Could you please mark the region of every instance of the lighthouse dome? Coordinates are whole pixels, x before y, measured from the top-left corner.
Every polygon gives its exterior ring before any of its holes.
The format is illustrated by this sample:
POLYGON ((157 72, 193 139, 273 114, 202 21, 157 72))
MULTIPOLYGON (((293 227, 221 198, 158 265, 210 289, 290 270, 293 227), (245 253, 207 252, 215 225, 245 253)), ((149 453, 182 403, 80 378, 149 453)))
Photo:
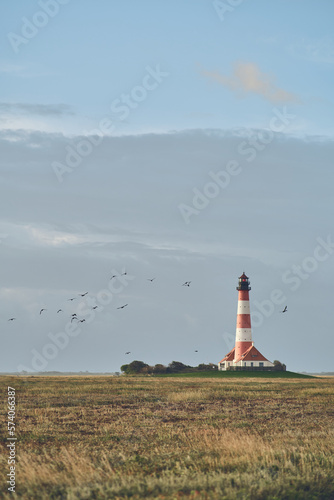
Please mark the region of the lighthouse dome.
POLYGON ((238 287, 235 289, 240 290, 251 290, 250 283, 249 279, 243 271, 243 273, 239 278, 239 280, 238 287))

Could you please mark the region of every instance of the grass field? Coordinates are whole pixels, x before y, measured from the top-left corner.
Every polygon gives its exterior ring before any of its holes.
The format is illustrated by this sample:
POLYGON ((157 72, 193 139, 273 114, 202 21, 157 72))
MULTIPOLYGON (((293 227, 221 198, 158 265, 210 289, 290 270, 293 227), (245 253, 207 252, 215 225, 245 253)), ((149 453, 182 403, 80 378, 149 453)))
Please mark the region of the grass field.
POLYGON ((1 377, 3 392, 1 439, 1 498, 9 497, 6 483, 8 470, 7 425, 7 385, 16 388, 17 418, 17 443, 16 493, 10 498, 37 499, 182 499, 292 499, 334 499, 334 425, 333 412, 334 378, 258 378, 254 377, 206 378, 104 377, 31 377, 1 377))
POLYGON ((277 378, 313 378, 312 376, 304 374, 287 371, 266 371, 268 372, 260 371, 223 371, 214 370, 210 371, 184 372, 154 375, 160 377, 177 377, 214 378, 264 378, 268 379, 277 378))

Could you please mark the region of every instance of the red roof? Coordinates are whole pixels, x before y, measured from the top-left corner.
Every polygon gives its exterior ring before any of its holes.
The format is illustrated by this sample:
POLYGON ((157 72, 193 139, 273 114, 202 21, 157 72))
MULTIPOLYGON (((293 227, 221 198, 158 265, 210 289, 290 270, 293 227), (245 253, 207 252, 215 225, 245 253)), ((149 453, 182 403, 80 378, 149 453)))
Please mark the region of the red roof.
POLYGON ((229 361, 233 361, 234 357, 235 347, 220 361, 220 363, 222 362, 229 361))
POLYGON ((270 361, 262 355, 254 346, 250 346, 241 356, 238 360, 235 360, 236 362, 241 360, 244 361, 270 361))

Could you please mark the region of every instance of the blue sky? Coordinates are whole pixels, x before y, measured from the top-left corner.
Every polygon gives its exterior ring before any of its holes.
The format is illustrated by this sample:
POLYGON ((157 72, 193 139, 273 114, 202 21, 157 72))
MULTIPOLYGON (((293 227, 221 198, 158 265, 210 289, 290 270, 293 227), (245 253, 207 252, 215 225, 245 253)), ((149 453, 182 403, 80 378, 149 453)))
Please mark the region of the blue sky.
POLYGON ((1 4, 0 104, 1 182, 0 254, 4 263, 1 281, 3 343, 2 370, 34 369, 37 351, 47 370, 116 371, 128 359, 123 352, 151 364, 179 360, 187 363, 218 362, 231 347, 235 330, 237 277, 245 270, 252 282, 251 309, 254 313, 253 337, 256 345, 270 360, 279 359, 296 371, 328 371, 333 369, 328 277, 333 275, 332 234, 333 83, 334 43, 332 24, 334 5, 331 1, 190 0, 166 1, 19 0, 1 4), (72 337, 65 331, 69 316, 75 312, 86 320, 72 337), (56 333, 63 339, 64 347, 47 347, 56 333), (18 342, 15 356, 10 356, 12 337, 18 342), (85 303, 88 297, 98 305, 93 317, 92 306, 85 303), (118 287, 112 288, 110 276, 117 273, 118 287), (274 304, 275 290, 281 292, 282 302, 274 304), (326 346, 324 354, 315 356, 320 344, 326 346), (288 315, 278 313, 288 303, 288 315), (125 302, 129 304, 123 311, 116 308, 125 302), (192 280, 188 290, 181 283, 192 280), (88 290, 86 300, 78 295, 88 290))
POLYGON ((271 103, 253 92, 242 92, 238 95, 232 95, 230 90, 202 75, 203 71, 219 73, 229 77, 236 63, 248 63, 256 66, 262 76, 268 75, 276 86, 296 95, 300 103, 291 105, 298 115, 294 128, 298 133, 325 134, 331 127, 331 116, 333 112, 331 71, 334 57, 334 43, 331 23, 334 7, 330 1, 278 2, 244 1, 226 11, 223 20, 219 17, 213 1, 152 1, 96 2, 72 0, 58 7, 58 13, 52 18, 46 14, 46 26, 38 27, 35 35, 27 43, 14 39, 10 32, 21 37, 25 24, 22 17, 32 22, 36 13, 43 11, 37 2, 20 1, 2 6, 1 27, 3 46, 1 61, 3 84, 3 101, 53 104, 66 103, 74 115, 64 117, 65 124, 55 120, 54 129, 61 129, 66 126, 74 132, 82 133, 85 124, 93 125, 103 116, 113 100, 140 83, 145 73, 145 67, 159 65, 169 75, 157 93, 150 95, 143 109, 139 109, 122 127, 122 132, 164 131, 187 128, 217 127, 264 126, 271 111, 271 103))

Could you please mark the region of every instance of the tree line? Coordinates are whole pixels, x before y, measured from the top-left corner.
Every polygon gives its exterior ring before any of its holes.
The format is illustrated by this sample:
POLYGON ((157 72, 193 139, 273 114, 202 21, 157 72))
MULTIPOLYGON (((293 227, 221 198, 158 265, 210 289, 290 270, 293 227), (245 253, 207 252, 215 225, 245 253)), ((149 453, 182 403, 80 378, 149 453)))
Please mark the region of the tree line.
POLYGON ((166 366, 162 364, 157 364, 153 366, 147 364, 142 361, 135 360, 128 364, 125 364, 120 367, 121 371, 126 374, 157 374, 172 373, 189 372, 193 372, 213 370, 218 370, 218 366, 212 363, 206 364, 202 363, 195 367, 190 366, 178 361, 173 361, 166 366))
MULTIPOLYGON (((195 367, 190 366, 178 361, 173 361, 166 366, 162 364, 157 364, 153 366, 147 364, 142 361, 135 360, 130 363, 122 365, 120 368, 122 373, 131 375, 132 374, 147 374, 151 375, 158 374, 188 372, 196 372, 205 371, 218 370, 218 365, 211 363, 208 364, 202 363, 195 367)), ((274 360, 272 371, 286 371, 286 365, 277 360, 274 360)), ((241 370, 245 367, 237 367, 241 370)), ((237 369, 234 367, 230 367, 232 371, 232 369, 237 369)))

